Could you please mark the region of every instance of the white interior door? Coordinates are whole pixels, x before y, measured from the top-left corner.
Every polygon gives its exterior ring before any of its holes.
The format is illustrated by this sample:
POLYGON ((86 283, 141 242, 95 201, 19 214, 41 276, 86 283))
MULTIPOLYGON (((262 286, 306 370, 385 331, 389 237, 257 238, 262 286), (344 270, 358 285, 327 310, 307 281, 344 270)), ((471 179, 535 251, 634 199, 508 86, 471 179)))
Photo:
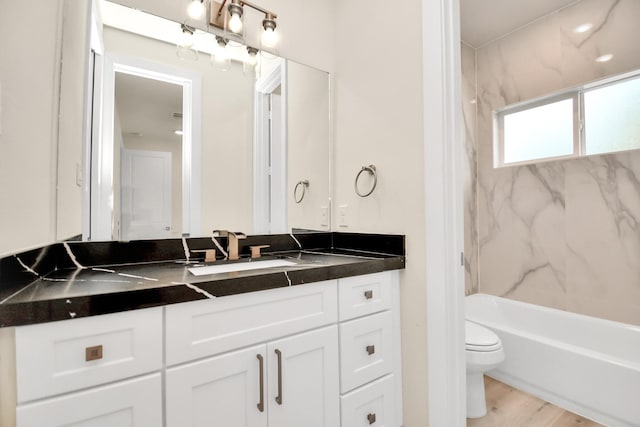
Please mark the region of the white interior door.
POLYGON ((172 156, 170 152, 165 152, 123 149, 122 153, 121 168, 121 240, 129 240, 151 238, 171 238, 172 211, 172 156))

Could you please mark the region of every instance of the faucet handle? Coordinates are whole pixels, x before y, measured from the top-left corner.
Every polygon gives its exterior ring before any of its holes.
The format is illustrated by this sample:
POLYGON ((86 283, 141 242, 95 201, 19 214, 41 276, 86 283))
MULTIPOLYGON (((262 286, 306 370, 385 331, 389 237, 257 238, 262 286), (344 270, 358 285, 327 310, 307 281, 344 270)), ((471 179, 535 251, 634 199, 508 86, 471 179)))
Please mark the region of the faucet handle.
POLYGON ((216 250, 214 249, 205 249, 203 250, 191 250, 191 252, 196 253, 204 253, 205 255, 205 262, 215 262, 216 260, 216 250))
POLYGON ((270 247, 270 245, 256 245, 254 246, 250 246, 251 254, 251 258, 260 258, 261 256, 261 249, 270 247))
POLYGON ((212 231, 213 236, 216 237, 228 237, 229 231, 227 230, 220 230, 216 229, 212 231))

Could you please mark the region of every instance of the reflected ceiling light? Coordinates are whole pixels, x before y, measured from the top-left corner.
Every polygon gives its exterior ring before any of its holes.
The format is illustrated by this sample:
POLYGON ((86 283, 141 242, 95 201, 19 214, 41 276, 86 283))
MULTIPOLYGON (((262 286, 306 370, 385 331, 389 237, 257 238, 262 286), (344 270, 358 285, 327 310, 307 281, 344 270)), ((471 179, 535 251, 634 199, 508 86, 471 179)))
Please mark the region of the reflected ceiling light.
POLYGON ((193 19, 200 19, 204 14, 206 8, 205 7, 204 0, 194 0, 189 3, 187 9, 187 15, 193 19))
POLYGON ((174 130, 174 134, 179 135, 179 136, 183 135, 183 131, 181 130, 174 130))
MULTIPOLYGON (((275 32, 277 26, 275 21, 278 16, 274 13, 248 1, 240 0, 224 0, 221 2, 211 1, 211 11, 210 24, 225 31, 230 35, 236 35, 244 38, 245 26, 243 20, 245 6, 253 9, 265 15, 262 25, 263 29, 261 39, 264 46, 272 48, 276 45, 278 38, 275 32)), ((236 40, 232 36, 231 40, 236 40)))
POLYGON ((220 36, 216 36, 216 41, 217 45, 212 56, 212 63, 221 71, 225 71, 229 70, 231 65, 230 61, 230 57, 228 52, 226 48, 227 46, 228 40, 220 36))
POLYGON ((257 57, 258 49, 249 46, 247 47, 248 57, 246 63, 254 67, 257 65, 257 57))
POLYGON ((589 23, 584 23, 574 28, 573 31, 575 33, 584 33, 590 30, 593 26, 593 24, 589 23))
POLYGON ((185 24, 181 24, 181 28, 182 32, 179 38, 178 43, 179 46, 185 47, 189 48, 193 46, 194 42, 194 36, 195 28, 189 26, 185 24))
POLYGON ((605 54, 598 57, 597 57, 595 61, 598 62, 602 63, 610 61, 613 57, 613 54, 605 54))
POLYGON ((185 24, 181 24, 181 33, 178 38, 176 55, 182 59, 197 60, 198 56, 196 50, 193 49, 195 28, 189 26, 185 24))

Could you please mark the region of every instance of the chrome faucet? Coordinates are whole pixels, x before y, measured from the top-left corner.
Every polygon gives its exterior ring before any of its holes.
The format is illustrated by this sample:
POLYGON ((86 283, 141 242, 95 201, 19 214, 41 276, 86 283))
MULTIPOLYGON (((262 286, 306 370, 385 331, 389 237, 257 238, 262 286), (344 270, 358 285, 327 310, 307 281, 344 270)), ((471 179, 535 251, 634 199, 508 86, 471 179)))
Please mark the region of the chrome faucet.
POLYGON ((228 241, 227 251, 229 260, 235 260, 239 259, 238 240, 245 239, 246 235, 240 232, 233 232, 226 230, 214 230, 213 232, 214 236, 227 237, 228 241))

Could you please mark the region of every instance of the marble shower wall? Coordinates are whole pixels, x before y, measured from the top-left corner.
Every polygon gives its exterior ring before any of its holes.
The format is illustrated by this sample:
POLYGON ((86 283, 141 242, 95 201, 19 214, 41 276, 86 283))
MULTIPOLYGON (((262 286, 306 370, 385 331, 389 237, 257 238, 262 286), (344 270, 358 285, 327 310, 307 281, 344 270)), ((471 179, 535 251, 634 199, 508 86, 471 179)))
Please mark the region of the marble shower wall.
POLYGON ((463 148, 465 156, 463 163, 464 225, 465 283, 465 294, 478 293, 478 226, 477 203, 477 157, 476 122, 477 111, 476 90, 476 66, 475 49, 463 43, 461 47, 462 79, 462 95, 464 128, 462 133, 463 139, 463 148))
MULTIPOLYGON (((582 0, 569 7, 547 16, 476 51, 477 93, 477 141, 478 169, 477 202, 479 258, 478 265, 479 288, 482 292, 594 316, 640 325, 640 151, 636 151, 497 169, 493 169, 492 110, 502 106, 555 92, 609 75, 640 68, 640 49, 636 46, 640 35, 640 0, 582 0), (572 28, 589 21, 594 29, 582 34, 573 33, 572 28), (611 52, 615 57, 608 63, 595 63, 595 57, 611 52)), ((471 184, 467 201, 472 199, 474 191, 471 184)))

